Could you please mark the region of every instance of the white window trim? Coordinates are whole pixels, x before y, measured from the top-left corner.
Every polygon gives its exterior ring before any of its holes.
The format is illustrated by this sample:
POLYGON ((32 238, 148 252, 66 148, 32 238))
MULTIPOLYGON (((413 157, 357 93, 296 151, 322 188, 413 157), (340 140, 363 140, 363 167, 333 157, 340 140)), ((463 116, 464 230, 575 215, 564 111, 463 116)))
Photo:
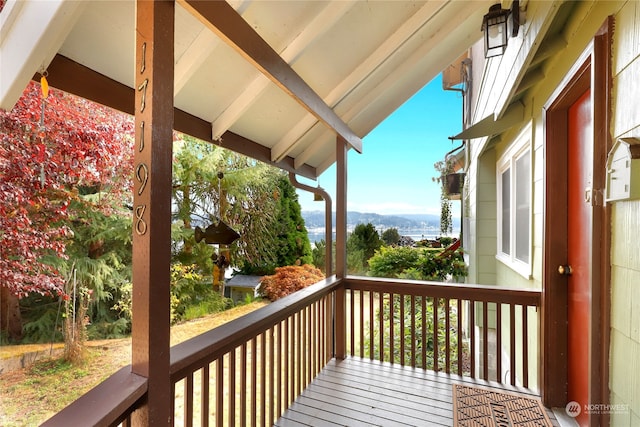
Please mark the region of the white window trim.
POLYGON ((532 279, 532 270, 533 244, 532 240, 533 210, 533 180, 534 162, 532 125, 530 122, 521 132, 511 145, 507 148, 498 161, 496 167, 497 201, 497 249, 496 259, 521 275, 528 279, 532 279), (528 186, 529 186, 529 207, 528 218, 529 222, 528 231, 528 249, 529 251, 527 263, 515 258, 516 245, 515 236, 515 194, 517 186, 515 183, 515 162, 528 150, 530 158, 528 186), (501 251, 502 241, 502 173, 509 168, 511 169, 511 181, 510 204, 511 202, 510 242, 511 254, 506 254, 501 251))

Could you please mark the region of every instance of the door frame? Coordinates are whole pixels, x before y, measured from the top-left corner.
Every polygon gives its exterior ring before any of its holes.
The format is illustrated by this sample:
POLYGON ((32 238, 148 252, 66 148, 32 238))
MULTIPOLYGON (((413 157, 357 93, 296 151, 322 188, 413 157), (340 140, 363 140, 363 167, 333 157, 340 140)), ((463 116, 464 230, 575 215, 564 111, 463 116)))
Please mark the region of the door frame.
MULTIPOLYGON (((567 223, 569 216, 567 204, 567 110, 573 102, 590 87, 592 100, 593 144, 592 222, 590 229, 590 241, 599 243, 591 246, 590 288, 591 292, 589 335, 589 404, 607 404, 609 400, 608 382, 610 302, 610 209, 604 202, 606 160, 611 144, 610 130, 611 56, 611 38, 613 30, 613 17, 609 17, 544 106, 543 120, 544 132, 544 227, 541 354, 541 392, 543 403, 548 407, 564 407, 567 402, 567 368, 568 360, 567 337, 568 326, 567 309, 568 305, 567 278, 558 273, 557 266, 566 264, 568 251, 567 242, 567 223)), ((591 414, 590 425, 604 425, 608 423, 606 416, 591 414)))

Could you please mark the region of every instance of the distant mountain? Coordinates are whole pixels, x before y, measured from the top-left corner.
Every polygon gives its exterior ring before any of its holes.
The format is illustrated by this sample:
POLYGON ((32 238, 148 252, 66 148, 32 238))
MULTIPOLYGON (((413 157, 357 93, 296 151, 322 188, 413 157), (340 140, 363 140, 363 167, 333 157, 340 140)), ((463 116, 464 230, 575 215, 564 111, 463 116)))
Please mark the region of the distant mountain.
MULTIPOLYGON (((431 214, 412 214, 384 215, 373 213, 365 213, 350 211, 347 214, 347 228, 352 228, 359 224, 366 224, 370 223, 379 229, 396 228, 399 230, 408 229, 433 228, 439 229, 440 223, 440 216, 431 214)), ((307 229, 324 228, 325 224, 325 213, 322 211, 302 211, 302 215, 307 229)), ((453 218, 453 225, 454 229, 458 229, 460 223, 459 218, 453 218)), ((335 227, 335 211, 332 220, 335 227)))

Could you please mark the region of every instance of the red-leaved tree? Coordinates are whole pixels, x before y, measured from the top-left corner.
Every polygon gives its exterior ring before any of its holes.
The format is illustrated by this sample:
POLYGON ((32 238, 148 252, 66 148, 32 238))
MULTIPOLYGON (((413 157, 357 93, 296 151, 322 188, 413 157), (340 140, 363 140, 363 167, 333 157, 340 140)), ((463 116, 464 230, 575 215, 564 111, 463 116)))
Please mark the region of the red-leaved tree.
POLYGON ((0 306, 1 325, 13 338, 21 333, 16 325, 17 299, 34 292, 45 295, 62 294, 64 281, 57 271, 43 260, 45 256, 65 257, 65 244, 69 232, 65 224, 67 208, 81 186, 113 186, 116 194, 130 191, 130 176, 122 176, 123 164, 128 164, 127 169, 132 171, 132 119, 127 116, 59 91, 51 90, 46 99, 40 85, 31 82, 12 110, 8 112, 0 111, 0 287, 2 291, 0 306))

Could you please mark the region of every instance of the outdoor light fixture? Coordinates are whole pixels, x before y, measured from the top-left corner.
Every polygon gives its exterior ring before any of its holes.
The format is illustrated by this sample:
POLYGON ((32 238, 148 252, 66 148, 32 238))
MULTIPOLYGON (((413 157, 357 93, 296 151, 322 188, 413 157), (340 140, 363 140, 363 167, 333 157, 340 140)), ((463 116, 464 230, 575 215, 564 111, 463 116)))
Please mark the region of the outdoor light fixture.
POLYGON ((519 0, 514 0, 511 9, 503 9, 500 3, 495 4, 490 7, 489 11, 483 18, 482 30, 484 31, 485 53, 485 58, 488 58, 501 55, 505 52, 508 43, 509 31, 509 26, 511 26, 511 37, 516 37, 520 26, 519 5, 519 0), (508 19, 511 14, 511 23, 508 19))

